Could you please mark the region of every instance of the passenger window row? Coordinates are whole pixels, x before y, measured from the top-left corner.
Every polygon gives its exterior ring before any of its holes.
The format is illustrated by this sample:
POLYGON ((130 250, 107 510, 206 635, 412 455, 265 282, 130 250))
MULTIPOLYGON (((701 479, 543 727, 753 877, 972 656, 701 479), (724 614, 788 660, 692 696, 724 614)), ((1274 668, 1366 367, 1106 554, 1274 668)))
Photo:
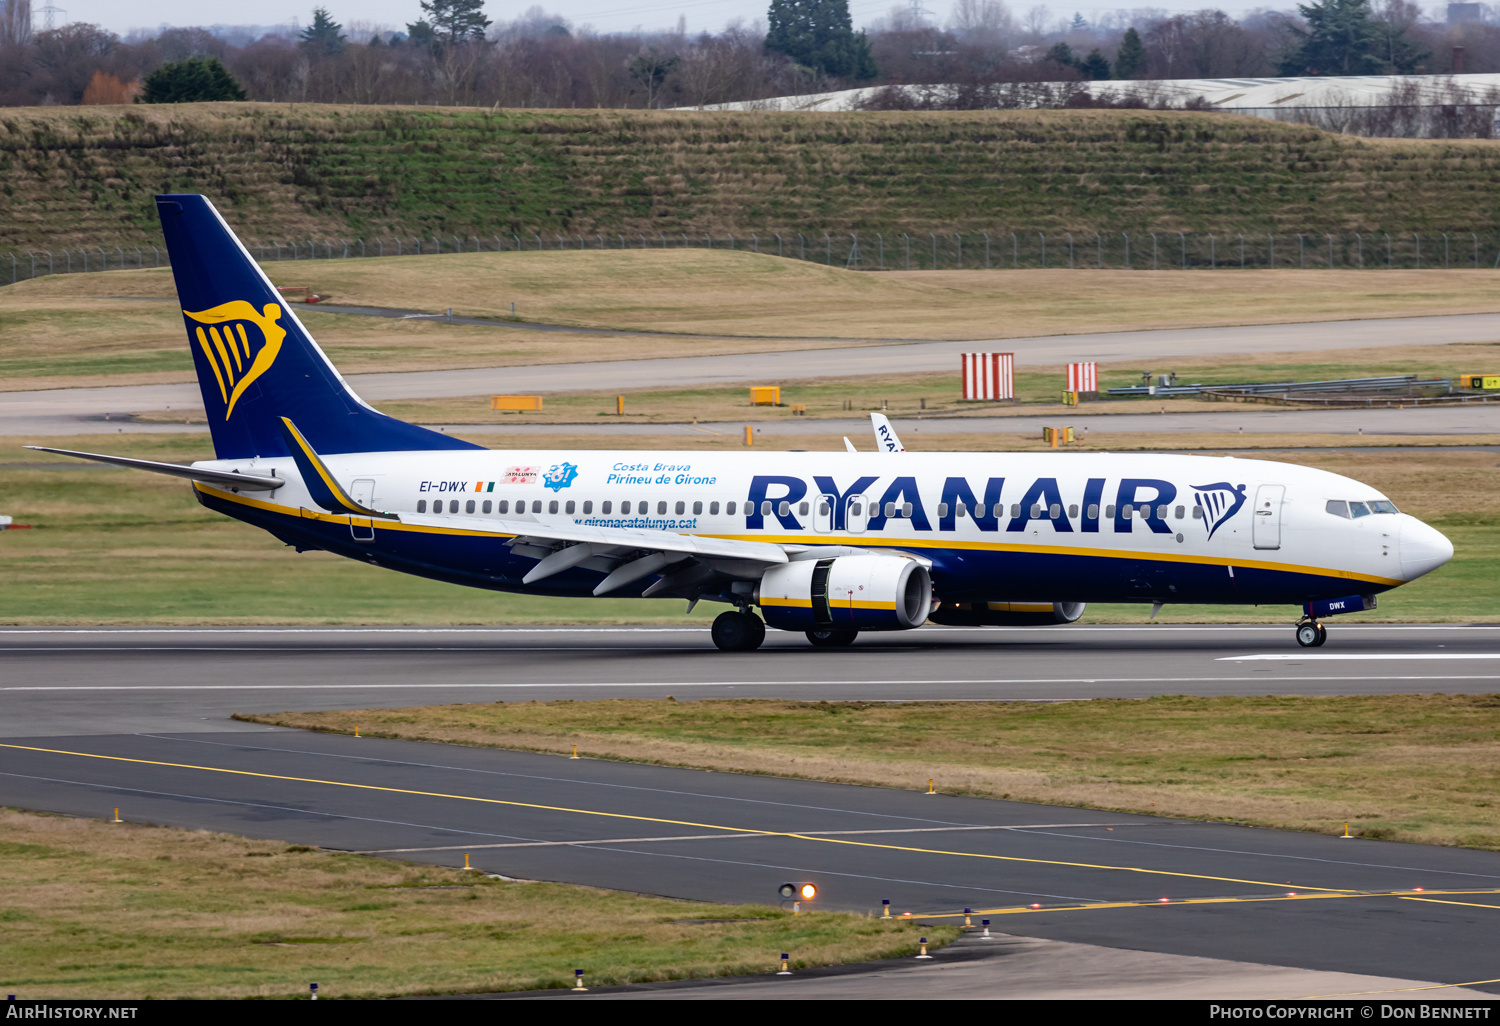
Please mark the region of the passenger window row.
MULTIPOLYGON (((1393 504, 1382 500, 1368 503, 1335 501, 1328 501, 1327 512, 1342 516, 1364 516, 1372 512, 1398 512, 1393 504)), ((510 515, 511 500, 469 500, 462 501, 463 513, 510 515)), ((577 500, 539 500, 530 500, 530 513, 546 513, 573 515, 579 511, 577 500)), ((984 519, 988 507, 996 518, 1006 513, 1004 503, 967 505, 959 501, 953 509, 959 519, 971 516, 984 519)), ((1054 503, 1047 507, 1035 503, 1026 511, 1029 519, 1055 519, 1062 516, 1062 505, 1054 503)), ((913 513, 913 503, 886 502, 883 514, 889 518, 910 518, 913 513)), ((619 503, 619 515, 632 515, 633 505, 637 515, 651 515, 651 502, 624 500, 619 503)), ((655 515, 667 516, 669 508, 677 515, 686 515, 688 502, 657 500, 655 515)), ((1121 517, 1147 519, 1152 517, 1152 506, 1126 504, 1120 510, 1121 517)), ((791 504, 784 500, 778 503, 763 500, 760 511, 763 516, 791 514, 791 504)), ((1187 516, 1187 507, 1162 505, 1155 508, 1155 519, 1166 520, 1171 513, 1179 521, 1187 516)), ((600 515, 613 515, 613 501, 605 500, 599 504, 600 515)), ((459 514, 461 506, 460 499, 449 499, 446 513, 459 514)), ((1010 504, 1009 515, 1013 520, 1023 517, 1021 504, 1010 504)), ((581 504, 582 515, 593 515, 595 503, 585 499, 581 504)), ((1089 504, 1087 519, 1098 520, 1100 512, 1099 504, 1089 504)), ((527 500, 515 500, 515 515, 527 513, 527 500)), ((692 515, 703 515, 705 502, 691 502, 692 515)), ((444 513, 444 499, 432 500, 432 513, 444 513)), ((709 515, 719 516, 721 503, 715 501, 707 504, 709 515)), ((724 503, 725 515, 736 515, 737 502, 724 503)), ((1104 506, 1104 518, 1113 519, 1116 514, 1116 505, 1104 506)), ((798 515, 809 515, 810 502, 798 503, 798 515)), ((1067 517, 1078 518, 1079 505, 1068 505, 1067 517)), ((820 501, 819 516, 828 516, 830 511, 827 501, 820 501)), ((948 517, 948 503, 940 503, 937 508, 939 517, 948 517)), ((1192 519, 1203 519, 1203 508, 1195 505, 1191 513, 1192 519)), ((427 513, 427 499, 418 499, 416 512, 427 513)), ((861 503, 851 503, 851 515, 862 515, 861 503)), ((879 513, 879 505, 871 502, 871 513, 879 513)))
MULTIPOLYGON (((470 499, 462 503, 463 512, 470 514, 476 513, 506 515, 511 513, 511 501, 503 499, 493 502, 487 499, 480 502, 470 499)), ((545 501, 545 511, 552 514, 562 513, 572 515, 580 511, 577 500, 553 500, 545 501)), ((667 515, 670 507, 676 515, 685 515, 689 504, 684 501, 669 502, 662 500, 656 503, 656 515, 667 515)), ((643 500, 633 504, 638 515, 650 515, 651 502, 643 500)), ((455 514, 460 513, 460 499, 447 500, 446 513, 455 514)), ((530 512, 537 515, 544 511, 544 500, 530 500, 530 512)), ((633 503, 629 499, 619 503, 619 515, 632 514, 633 503)), ((593 515, 595 504, 591 499, 581 502, 581 514, 593 515)), ((599 504, 601 515, 612 515, 614 502, 607 500, 599 504)), ((527 500, 516 500, 514 513, 518 515, 527 513, 527 500)), ((703 515, 705 502, 696 501, 691 503, 692 515, 703 515)), ((432 513, 439 514, 445 512, 443 499, 432 501, 432 513)), ((707 504, 710 515, 719 515, 721 503, 715 501, 707 504)), ((418 499, 416 512, 426 514, 428 504, 426 499, 418 499)), ((737 502, 730 502, 724 505, 727 515, 735 515, 737 502)), ((804 502, 803 513, 807 506, 804 502)))
MULTIPOLYGON (((1327 510, 1337 516, 1367 516, 1371 513, 1395 513, 1398 507, 1386 501, 1350 502, 1332 499, 1327 510)), ((531 513, 563 513, 573 516, 580 508, 576 499, 531 499, 531 513)), ((510 498, 497 501, 466 499, 462 503, 464 513, 498 514, 503 517, 510 512, 510 498)), ((982 501, 970 506, 957 501, 953 511, 959 519, 970 516, 984 517, 987 508, 997 517, 1006 515, 1004 501, 988 507, 982 501)), ((1026 511, 1029 520, 1056 519, 1062 516, 1062 505, 1054 502, 1046 507, 1038 502, 1026 511)), ((759 514, 790 516, 793 504, 762 499, 759 514)), ((640 516, 649 516, 652 502, 624 500, 619 505, 619 516, 630 516, 631 508, 640 516)), ((658 499, 654 514, 666 516, 668 507, 679 517, 687 513, 687 502, 658 499)), ((1126 503, 1121 509, 1121 516, 1151 519, 1152 508, 1150 504, 1135 505, 1126 503)), ((909 517, 912 512, 911 502, 885 502, 885 517, 909 517)), ((1159 521, 1173 515, 1180 520, 1189 514, 1186 506, 1157 505, 1155 516, 1159 521)), ((613 516, 613 502, 606 498, 598 506, 601 516, 613 516)), ((582 516, 592 516, 595 501, 582 499, 582 516)), ((1100 506, 1095 502, 1089 506, 1088 520, 1100 520, 1100 506)), ((1011 519, 1021 519, 1022 507, 1019 502, 1011 502, 1011 519)), ((459 499, 447 499, 447 512, 459 513, 459 499)), ((829 516, 828 502, 820 501, 816 508, 818 516, 829 516)), ((516 514, 526 514, 526 499, 516 499, 516 514)), ((1075 502, 1067 508, 1070 520, 1079 516, 1079 505, 1075 502)), ((1203 505, 1193 505, 1193 520, 1203 520, 1203 505)), ((417 499, 417 513, 428 512, 428 499, 417 499)), ((443 513, 443 499, 432 499, 432 512, 443 513)), ((724 502, 724 514, 735 515, 736 502, 724 502)), ((798 502, 795 510, 807 517, 809 502, 798 502)), ((703 516, 703 502, 693 502, 693 516, 703 516)), ((708 516, 718 516, 718 502, 708 502, 708 516)), ((938 516, 948 516, 948 502, 938 502, 938 516)), ((1105 505, 1105 519, 1115 519, 1115 505, 1105 505)), ((856 516, 862 513, 860 502, 852 502, 849 512, 856 516)), ((879 513, 879 505, 871 501, 870 513, 879 513)))

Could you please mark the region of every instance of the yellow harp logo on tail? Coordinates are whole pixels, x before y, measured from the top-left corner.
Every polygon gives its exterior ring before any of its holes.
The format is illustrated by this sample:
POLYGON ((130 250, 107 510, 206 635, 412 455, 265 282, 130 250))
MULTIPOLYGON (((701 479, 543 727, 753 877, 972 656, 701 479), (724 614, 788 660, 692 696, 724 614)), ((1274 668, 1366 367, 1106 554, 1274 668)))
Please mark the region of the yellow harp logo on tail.
POLYGON ((194 328, 196 339, 215 375, 226 409, 226 422, 232 414, 235 405, 248 386, 269 369, 279 353, 286 331, 277 324, 283 311, 278 304, 268 302, 260 313, 247 301, 235 300, 198 312, 184 311, 185 315, 201 325, 194 328), (253 333, 246 331, 247 322, 255 328, 253 333))

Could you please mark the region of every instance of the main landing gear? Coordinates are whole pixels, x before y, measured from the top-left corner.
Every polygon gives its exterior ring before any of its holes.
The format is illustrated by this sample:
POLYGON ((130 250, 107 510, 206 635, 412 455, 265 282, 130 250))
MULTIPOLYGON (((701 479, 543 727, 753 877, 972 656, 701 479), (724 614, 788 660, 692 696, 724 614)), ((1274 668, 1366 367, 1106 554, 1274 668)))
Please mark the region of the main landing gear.
POLYGON ((842 630, 831 628, 820 628, 804 632, 810 643, 816 647, 842 647, 851 645, 857 636, 858 632, 854 630, 842 630))
POLYGON ((735 611, 727 611, 718 615, 714 621, 711 630, 712 639, 717 648, 723 651, 752 651, 758 649, 764 640, 766 631, 765 623, 752 613, 735 611))
POLYGON ((1298 645, 1305 648, 1314 647, 1320 647, 1327 641, 1327 630, 1321 623, 1310 619, 1305 619, 1296 625, 1296 638, 1298 645))

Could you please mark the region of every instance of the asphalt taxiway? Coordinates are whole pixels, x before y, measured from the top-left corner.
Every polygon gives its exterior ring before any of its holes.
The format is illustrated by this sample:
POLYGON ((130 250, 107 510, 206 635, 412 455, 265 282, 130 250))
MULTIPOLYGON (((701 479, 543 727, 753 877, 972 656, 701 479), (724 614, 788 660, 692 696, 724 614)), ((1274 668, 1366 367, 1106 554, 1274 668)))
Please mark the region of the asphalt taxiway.
POLYGON ((817 882, 818 906, 878 913, 884 901, 924 922, 957 922, 966 906, 1011 936, 1318 971, 1499 988, 1490 942, 1500 915, 1500 854, 1397 844, 922 793, 408 742, 266 730, 253 734, 149 733, 10 739, 0 742, 0 787, 6 804, 99 818, 118 806, 125 818, 453 866, 467 855, 478 870, 513 878, 556 880, 709 901, 774 903, 780 882, 817 882))
MULTIPOLYGON (((1370 348, 1492 341, 1500 337, 1500 314, 1477 314, 1185 329, 1091 333, 1006 339, 920 342, 897 341, 847 348, 812 347, 769 355, 757 353, 415 372, 350 374, 345 379, 366 401, 519 393, 653 388, 670 381, 676 386, 736 383, 764 378, 769 361, 778 379, 802 379, 864 375, 925 373, 940 365, 957 369, 960 353, 999 348, 1016 354, 1016 366, 1053 366, 1070 361, 1159 360, 1190 356, 1370 348)), ((178 426, 120 423, 130 414, 171 409, 202 411, 196 383, 167 384, 0 392, 0 435, 57 435, 122 430, 179 430, 178 426)))
MULTIPOLYGON (((0 635, 0 804, 76 815, 152 822, 453 866, 524 879, 547 879, 712 901, 774 902, 779 882, 813 880, 822 888, 818 906, 878 912, 884 899, 927 922, 953 922, 966 906, 1008 938, 1003 957, 985 956, 958 974, 913 981, 905 968, 873 967, 864 993, 1059 995, 1074 972, 1100 996, 1162 995, 1175 979, 1181 996, 1306 996, 1465 985, 1500 994, 1489 941, 1500 918, 1500 854, 874 788, 277 729, 228 720, 231 712, 557 698, 754 696, 887 700, 1056 701, 1108 695, 1500 692, 1500 626, 1403 626, 1334 623, 1328 645, 1312 653, 1294 647, 1289 626, 1104 626, 972 631, 927 628, 911 634, 863 638, 848 650, 812 650, 800 636, 772 633, 760 653, 717 653, 703 628, 10 628, 0 635)), ((832 979, 802 984, 809 996, 850 996, 862 986, 832 979)))

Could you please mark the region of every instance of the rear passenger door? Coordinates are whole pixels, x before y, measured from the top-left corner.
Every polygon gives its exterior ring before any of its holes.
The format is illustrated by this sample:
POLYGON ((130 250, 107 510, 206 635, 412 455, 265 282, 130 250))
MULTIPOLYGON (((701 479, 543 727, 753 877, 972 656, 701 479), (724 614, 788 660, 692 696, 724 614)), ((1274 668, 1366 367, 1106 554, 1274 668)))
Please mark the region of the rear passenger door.
MULTIPOLYGON (((374 479, 357 479, 352 482, 350 496, 356 503, 367 508, 373 508, 373 492, 375 484, 374 479)), ((374 540, 373 522, 368 519, 361 521, 351 517, 350 528, 353 541, 369 542, 374 540)))

